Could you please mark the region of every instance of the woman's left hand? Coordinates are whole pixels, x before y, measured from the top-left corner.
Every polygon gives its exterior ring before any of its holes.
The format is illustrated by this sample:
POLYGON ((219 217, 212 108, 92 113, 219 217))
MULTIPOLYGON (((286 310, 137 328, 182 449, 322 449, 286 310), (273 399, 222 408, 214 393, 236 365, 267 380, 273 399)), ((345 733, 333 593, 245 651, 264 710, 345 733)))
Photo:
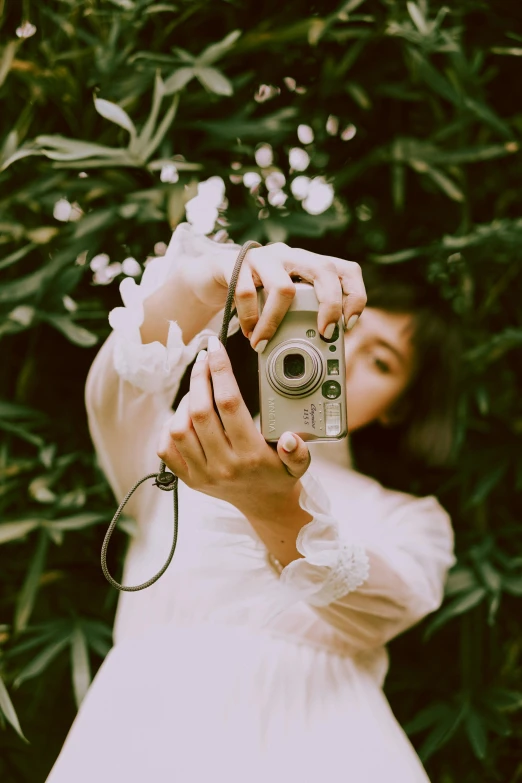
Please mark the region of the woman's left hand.
POLYGON ((276 449, 268 443, 257 429, 242 397, 225 348, 218 339, 210 337, 209 352, 200 352, 192 370, 189 393, 182 398, 175 413, 166 424, 161 436, 158 454, 172 472, 191 488, 231 503, 244 513, 257 512, 260 508, 276 508, 278 502, 285 499, 308 468, 311 460, 307 446, 301 438, 293 433, 284 433, 278 441, 276 449), (297 445, 290 453, 283 448, 292 437, 297 445), (219 414, 214 409, 214 400, 219 414))

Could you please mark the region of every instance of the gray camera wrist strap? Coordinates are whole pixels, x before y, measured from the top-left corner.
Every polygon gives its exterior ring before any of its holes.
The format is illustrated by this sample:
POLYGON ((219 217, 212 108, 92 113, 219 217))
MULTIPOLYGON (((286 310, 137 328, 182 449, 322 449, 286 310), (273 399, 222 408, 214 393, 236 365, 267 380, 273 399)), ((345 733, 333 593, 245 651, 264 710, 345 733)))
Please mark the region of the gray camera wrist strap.
MULTIPOLYGON (((138 480, 126 495, 120 504, 110 524, 103 541, 101 553, 101 566, 104 575, 111 585, 121 591, 135 592, 147 588, 156 582, 167 569, 171 562, 176 548, 178 533, 178 477, 166 469, 166 462, 160 461, 158 473, 151 473, 138 480), (160 490, 173 492, 174 518, 172 545, 166 561, 163 566, 153 577, 141 584, 133 586, 125 586, 117 582, 108 571, 107 562, 107 552, 110 539, 125 506, 132 495, 140 485, 150 479, 155 479, 154 483, 160 490)), ((237 281, 242 263, 248 250, 253 247, 261 247, 260 243, 250 240, 242 246, 235 264, 232 274, 225 306, 221 331, 219 337, 221 343, 226 347, 229 323, 236 311, 232 311, 232 307, 237 281)))

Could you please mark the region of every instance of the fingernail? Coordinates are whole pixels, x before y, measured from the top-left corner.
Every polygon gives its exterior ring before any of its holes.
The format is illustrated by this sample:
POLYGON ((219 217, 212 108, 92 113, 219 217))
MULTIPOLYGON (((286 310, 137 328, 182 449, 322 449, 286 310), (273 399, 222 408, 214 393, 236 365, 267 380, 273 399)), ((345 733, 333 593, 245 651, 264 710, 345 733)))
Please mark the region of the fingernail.
POLYGON ((268 342, 268 340, 264 339, 266 340, 262 340, 255 346, 254 350, 259 353, 262 353, 265 349, 268 342))
POLYGON ((324 337, 329 340, 332 336, 336 325, 335 323, 331 323, 329 324, 328 324, 324 331, 324 337))
POLYGON ((288 452, 291 452, 295 450, 297 446, 297 442, 294 436, 290 433, 286 433, 281 436, 280 442, 283 449, 288 452))
POLYGON ((351 330, 357 321, 360 315, 354 314, 348 320, 346 327, 347 330, 351 330))
POLYGON ((211 335, 208 340, 208 351, 211 352, 215 352, 219 350, 220 350, 221 345, 220 341, 217 336, 213 335, 211 335))
POLYGON ((199 352, 196 359, 196 363, 205 360, 207 353, 207 351, 203 349, 204 350, 199 351, 199 352))

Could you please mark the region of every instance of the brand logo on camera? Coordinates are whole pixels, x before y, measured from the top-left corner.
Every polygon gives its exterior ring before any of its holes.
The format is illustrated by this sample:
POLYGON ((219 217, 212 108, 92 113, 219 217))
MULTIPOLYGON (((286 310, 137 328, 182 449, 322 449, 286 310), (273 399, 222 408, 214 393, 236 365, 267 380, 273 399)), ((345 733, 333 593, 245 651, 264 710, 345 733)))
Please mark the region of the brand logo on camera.
POLYGON ((272 397, 268 397, 268 408, 269 414, 268 412, 269 422, 269 431, 271 432, 275 431, 276 416, 275 411, 275 399, 272 397))

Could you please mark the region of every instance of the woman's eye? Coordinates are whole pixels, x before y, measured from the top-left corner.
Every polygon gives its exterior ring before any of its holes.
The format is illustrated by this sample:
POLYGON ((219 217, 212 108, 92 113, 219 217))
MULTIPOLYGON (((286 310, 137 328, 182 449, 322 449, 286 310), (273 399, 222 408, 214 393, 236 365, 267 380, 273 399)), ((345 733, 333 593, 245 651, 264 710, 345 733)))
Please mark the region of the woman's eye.
POLYGON ((384 373, 388 373, 390 372, 390 368, 388 364, 381 359, 377 358, 375 358, 375 364, 378 368, 380 372, 384 373))

